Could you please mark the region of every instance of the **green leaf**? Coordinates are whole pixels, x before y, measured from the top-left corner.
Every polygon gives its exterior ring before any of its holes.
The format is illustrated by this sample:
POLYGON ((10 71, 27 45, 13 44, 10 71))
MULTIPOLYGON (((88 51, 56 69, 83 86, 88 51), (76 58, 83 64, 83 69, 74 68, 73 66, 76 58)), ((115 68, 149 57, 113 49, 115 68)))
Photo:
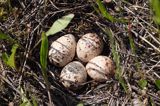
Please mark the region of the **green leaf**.
POLYGON ((2 59, 7 65, 7 62, 9 58, 8 54, 5 52, 3 53, 2 54, 2 59))
POLYGON ((139 86, 143 89, 145 89, 143 88, 147 86, 147 80, 143 79, 141 79, 138 83, 139 86))
MULTIPOLYGON (((64 16, 61 18, 55 21, 51 27, 46 33, 46 37, 47 36, 53 35, 61 31, 66 28, 72 19, 73 19, 74 15, 75 14, 69 14, 65 16, 64 16)), ((39 42, 40 43, 42 39, 40 39, 36 44, 34 47, 35 48, 38 44, 39 46, 39 42)))
POLYGON ((102 26, 98 25, 102 30, 105 34, 109 36, 111 50, 113 57, 113 59, 116 64, 116 69, 115 76, 116 78, 119 82, 123 88, 126 93, 128 93, 128 87, 123 77, 122 78, 122 73, 120 63, 120 55, 119 55, 117 51, 116 53, 116 44, 117 44, 112 32, 111 29, 107 28, 103 28, 102 26))
POLYGON ((38 106, 37 100, 36 100, 34 96, 32 96, 32 100, 33 106, 38 106))
POLYGON ((9 35, 2 33, 0 30, 0 39, 4 40, 5 39, 9 39, 10 37, 11 36, 7 36, 9 35))
POLYGON ((43 70, 46 70, 47 64, 48 48, 48 39, 45 33, 43 31, 42 34, 42 38, 41 45, 40 54, 40 58, 41 66, 43 70))
POLYGON ((47 69, 47 63, 48 49, 48 39, 45 33, 46 32, 42 32, 42 36, 41 39, 42 39, 41 43, 40 56, 40 60, 42 71, 43 76, 45 81, 48 87, 49 85, 46 69, 47 69))
POLYGON ((159 90, 160 88, 160 79, 157 79, 155 82, 156 85, 159 90))
POLYGON ((117 22, 124 23, 128 23, 128 20, 127 20, 123 18, 115 18, 111 15, 109 13, 105 7, 102 2, 102 0, 96 0, 96 2, 98 6, 98 8, 96 8, 96 7, 93 3, 92 5, 95 10, 98 14, 101 13, 103 17, 112 22, 117 22))
POLYGON ((15 61, 15 57, 16 51, 18 47, 18 44, 14 44, 12 47, 11 51, 12 53, 8 59, 7 64, 8 65, 13 68, 16 68, 15 61))
POLYGON ((72 19, 73 19, 74 15, 75 14, 69 14, 65 16, 64 16, 61 18, 55 21, 51 27, 46 33, 47 36, 49 36, 57 33, 61 31, 66 28, 72 19))

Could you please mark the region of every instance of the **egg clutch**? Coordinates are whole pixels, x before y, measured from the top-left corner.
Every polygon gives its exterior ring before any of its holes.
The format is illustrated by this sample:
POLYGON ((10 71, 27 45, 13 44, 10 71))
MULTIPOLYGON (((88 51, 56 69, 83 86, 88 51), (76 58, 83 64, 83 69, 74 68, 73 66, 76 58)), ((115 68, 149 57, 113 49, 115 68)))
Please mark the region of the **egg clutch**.
POLYGON ((67 34, 63 36, 52 42, 51 46, 50 47, 48 55, 49 55, 49 61, 54 65, 58 67, 62 67, 63 68, 60 75, 60 79, 62 83, 66 88, 73 89, 77 89, 81 87, 87 80, 87 75, 94 80, 98 82, 102 82, 105 81, 114 76, 115 68, 113 62, 109 57, 101 55, 101 53, 103 50, 103 45, 104 47, 103 41, 100 36, 99 36, 95 33, 88 33, 84 35, 76 42, 75 37, 71 34, 67 34), (75 61, 74 62, 74 57, 78 57, 79 60, 75 61), (86 64, 85 66, 83 65, 86 64))

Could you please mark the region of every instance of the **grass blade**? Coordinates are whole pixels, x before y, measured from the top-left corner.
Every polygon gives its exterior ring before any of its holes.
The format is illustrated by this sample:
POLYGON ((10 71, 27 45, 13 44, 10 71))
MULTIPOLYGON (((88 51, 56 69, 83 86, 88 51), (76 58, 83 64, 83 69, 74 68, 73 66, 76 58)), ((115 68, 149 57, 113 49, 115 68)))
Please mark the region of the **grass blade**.
POLYGON ((47 92, 49 89, 49 85, 47 73, 47 63, 48 49, 48 39, 45 33, 46 32, 42 32, 42 36, 41 37, 42 41, 41 42, 40 55, 40 62, 42 70, 43 77, 47 87, 47 92))
POLYGON ((2 60, 3 60, 6 65, 9 58, 8 54, 5 52, 3 53, 2 54, 2 60))
POLYGON ((96 7, 93 3, 92 5, 95 10, 98 14, 101 13, 103 17, 112 22, 115 22, 126 23, 129 21, 123 18, 116 18, 109 14, 106 9, 101 0, 96 0, 96 2, 98 6, 98 8, 96 8, 96 7))
POLYGON ((12 47, 11 51, 12 53, 9 57, 7 61, 7 65, 9 65, 11 67, 16 69, 15 60, 15 56, 17 48, 19 47, 18 44, 14 44, 12 47))
POLYGON ((37 100, 36 100, 34 96, 32 96, 32 100, 33 106, 38 106, 37 100))
POLYGON ((112 33, 110 29, 101 27, 98 23, 98 25, 102 30, 104 33, 107 33, 105 34, 109 36, 111 50, 113 57, 114 62, 115 60, 116 66, 116 75, 115 76, 116 78, 119 82, 123 88, 126 93, 128 92, 128 88, 126 83, 123 77, 122 78, 122 74, 120 64, 120 56, 116 51, 116 43, 112 33))
POLYGON ((105 30, 107 31, 109 36, 111 48, 111 51, 113 56, 113 60, 114 60, 116 64, 116 69, 117 67, 116 72, 116 78, 119 82, 123 88, 126 93, 127 93, 127 88, 128 90, 127 85, 123 77, 122 78, 122 74, 120 64, 120 56, 116 51, 116 43, 112 33, 109 29, 105 30))
POLYGON ((52 105, 53 104, 51 99, 50 90, 49 92, 50 87, 49 80, 48 82, 47 69, 47 63, 48 49, 48 39, 45 33, 46 32, 42 32, 42 38, 40 39, 42 39, 40 51, 40 60, 42 71, 43 77, 45 81, 47 87, 47 91, 49 99, 49 104, 52 105))
POLYGON ((43 72, 44 73, 42 74, 47 73, 43 71, 46 70, 47 66, 47 62, 48 50, 48 39, 45 33, 43 31, 42 34, 42 39, 40 53, 40 61, 43 72))
POLYGON ((100 0, 96 0, 96 2, 101 13, 102 13, 103 17, 104 17, 110 21, 113 22, 114 20, 114 19, 106 10, 106 9, 102 3, 102 1, 100 0))
POLYGON ((160 90, 160 79, 157 79, 155 82, 156 85, 159 90, 160 90))
POLYGON ((47 71, 46 72, 47 68, 47 63, 48 49, 48 39, 45 33, 46 32, 42 32, 42 38, 41 36, 42 41, 41 42, 40 55, 40 62, 42 70, 43 77, 47 86, 47 90, 49 88, 49 84, 48 80, 47 71))
POLYGON ((74 15, 75 14, 69 14, 65 16, 64 16, 61 18, 55 21, 51 27, 46 33, 47 37, 48 36, 58 33, 56 32, 59 32, 66 28, 72 19, 73 19, 74 15))

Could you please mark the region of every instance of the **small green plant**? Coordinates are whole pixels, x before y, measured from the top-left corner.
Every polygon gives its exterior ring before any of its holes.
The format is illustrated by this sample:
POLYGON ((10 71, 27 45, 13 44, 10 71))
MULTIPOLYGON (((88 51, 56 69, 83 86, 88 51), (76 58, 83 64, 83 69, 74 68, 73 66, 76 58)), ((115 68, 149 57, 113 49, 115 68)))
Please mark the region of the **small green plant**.
POLYGON ((40 52, 40 60, 42 71, 43 76, 45 81, 48 86, 49 84, 48 83, 47 74, 46 69, 47 71, 47 63, 48 49, 48 39, 45 33, 43 31, 42 33, 42 38, 40 52))
POLYGON ((106 30, 109 36, 111 50, 113 57, 114 62, 115 60, 116 66, 116 78, 119 82, 127 94, 128 90, 128 88, 126 83, 123 77, 122 76, 122 71, 121 73, 122 68, 121 70, 120 59, 120 55, 119 55, 117 51, 116 53, 116 46, 117 44, 115 40, 111 30, 107 29, 106 30))
POLYGON ((2 53, 2 58, 5 63, 12 68, 17 69, 15 61, 16 52, 19 46, 20 47, 21 47, 19 43, 18 45, 18 41, 17 41, 9 36, 10 35, 5 34, 0 31, 0 39, 2 40, 6 40, 10 42, 12 44, 13 44, 11 51, 11 55, 9 56, 6 52, 2 53))
POLYGON ((124 23, 128 22, 128 21, 122 18, 118 18, 120 19, 114 17, 111 15, 109 13, 105 7, 101 0, 96 0, 96 3, 98 5, 98 9, 95 5, 95 4, 92 4, 93 7, 98 14, 101 13, 102 15, 105 19, 110 21, 111 22, 119 22, 124 23))
POLYGON ((113 59, 116 65, 116 74, 115 72, 116 76, 115 74, 117 80, 118 80, 121 85, 126 93, 128 93, 128 88, 126 83, 123 77, 122 76, 120 61, 120 55, 119 55, 117 51, 116 53, 116 46, 117 44, 114 38, 112 31, 108 28, 104 28, 99 25, 99 27, 103 30, 104 34, 105 32, 107 36, 108 34, 110 42, 111 52, 113 56, 113 59))
POLYGON ((28 99, 26 95, 26 94, 22 88, 20 88, 21 98, 22 104, 21 102, 20 106, 38 106, 38 105, 37 101, 33 95, 31 98, 31 100, 28 99))
POLYGON ((38 106, 38 103, 35 97, 33 95, 31 99, 32 99, 32 102, 33 106, 38 106))
MULTIPOLYGON (((55 34, 61 31, 66 28, 73 18, 74 16, 74 14, 69 14, 65 16, 64 16, 61 18, 56 20, 51 27, 46 33, 46 35, 47 37, 55 34)), ((34 48, 41 42, 41 38, 37 43, 33 48, 34 48)))
POLYGON ((101 13, 103 17, 104 17, 108 20, 112 22, 115 20, 112 15, 109 14, 106 9, 104 5, 103 5, 101 0, 96 0, 96 2, 101 13))
POLYGON ((25 93, 23 89, 21 88, 20 87, 21 98, 22 104, 21 102, 20 106, 32 106, 32 105, 28 98, 27 98, 25 93))
POLYGON ((17 69, 15 62, 15 57, 18 46, 18 44, 14 44, 12 47, 11 52, 12 52, 10 56, 8 56, 8 54, 6 52, 2 54, 2 57, 5 63, 12 68, 17 69))
MULTIPOLYGON (((50 85, 48 80, 47 71, 47 64, 48 48, 48 36, 53 35, 61 31, 66 28, 72 19, 73 19, 74 15, 75 14, 71 14, 64 16, 53 23, 52 27, 45 33, 46 32, 42 32, 42 36, 38 43, 38 45, 41 41, 40 56, 40 62, 42 70, 43 77, 45 81, 47 88, 47 90, 49 98, 50 104, 52 104, 51 102, 51 98, 49 90, 50 89, 50 85)), ((10 56, 5 52, 2 54, 3 61, 9 66, 16 69, 17 68, 15 63, 15 59, 16 51, 18 48, 18 47, 22 47, 23 48, 22 46, 18 44, 18 41, 17 41, 9 36, 10 35, 5 34, 0 31, 0 38, 1 40, 5 40, 10 41, 8 42, 15 44, 12 47, 11 53, 12 52, 10 56)), ((22 100, 24 102, 20 105, 22 106, 32 106, 29 100, 24 96, 23 98, 22 96, 22 100)), ((35 101, 34 103, 35 105, 33 106, 37 106, 35 101)))
POLYGON ((40 56, 40 62, 42 70, 43 77, 45 81, 47 88, 48 95, 49 99, 50 105, 52 105, 52 103, 49 88, 50 90, 50 84, 48 80, 47 71, 47 64, 48 48, 48 36, 53 35, 56 33, 60 32, 61 31, 68 26, 68 25, 74 16, 74 14, 71 14, 64 16, 60 19, 59 19, 53 23, 53 24, 49 30, 45 33, 46 32, 42 32, 42 35, 41 40, 38 41, 41 41, 40 56))
POLYGON ((49 103, 51 106, 52 103, 49 88, 50 90, 50 84, 48 80, 47 71, 47 63, 48 49, 48 39, 45 33, 46 32, 42 32, 42 35, 41 40, 43 41, 41 41, 40 56, 40 61, 41 67, 43 78, 45 82, 48 95, 49 99, 49 103))
POLYGON ((148 82, 146 81, 148 80, 142 79, 138 81, 138 85, 142 88, 140 89, 144 89, 147 85, 148 82))
MULTIPOLYGON (((129 22, 128 32, 129 40, 131 51, 132 54, 136 55, 136 47, 134 41, 134 39, 131 33, 131 27, 129 22)), ((135 65, 139 74, 142 79, 144 79, 144 75, 142 73, 140 69, 140 64, 137 57, 133 57, 135 58, 135 65)))
MULTIPOLYGON (((136 49, 135 44, 133 38, 131 34, 129 34, 129 41, 131 49, 131 51, 135 56, 136 54, 136 49)), ((138 61, 138 59, 139 58, 135 57, 135 65, 137 69, 141 75, 141 77, 143 77, 141 72, 140 71, 140 65, 138 61)))
POLYGON ((46 82, 47 83, 48 83, 46 69, 47 71, 47 64, 48 48, 48 39, 47 37, 51 35, 53 35, 61 31, 66 28, 72 19, 73 19, 74 15, 75 14, 71 14, 64 16, 60 19, 56 20, 51 27, 46 33, 44 32, 42 32, 42 36, 41 41, 42 39, 41 43, 40 56, 40 61, 42 69, 42 71, 44 78, 46 82))
MULTIPOLYGON (((125 91, 126 93, 127 91, 127 85, 122 77, 121 72, 120 61, 120 57, 118 53, 116 51, 116 43, 113 35, 111 31, 112 30, 110 30, 107 28, 102 28, 99 24, 99 26, 109 37, 111 50, 113 57, 114 60, 116 64, 116 69, 117 67, 116 72, 116 77, 119 81, 121 85, 125 91)), ((98 8, 96 8, 96 7, 93 3, 93 8, 97 11, 95 12, 101 13, 103 17, 106 17, 104 18, 112 22, 118 21, 118 19, 116 19, 111 15, 108 13, 106 9, 101 0, 96 0, 96 2, 98 6, 98 8)), ((122 20, 120 21, 119 19, 119 22, 123 22, 122 20)))

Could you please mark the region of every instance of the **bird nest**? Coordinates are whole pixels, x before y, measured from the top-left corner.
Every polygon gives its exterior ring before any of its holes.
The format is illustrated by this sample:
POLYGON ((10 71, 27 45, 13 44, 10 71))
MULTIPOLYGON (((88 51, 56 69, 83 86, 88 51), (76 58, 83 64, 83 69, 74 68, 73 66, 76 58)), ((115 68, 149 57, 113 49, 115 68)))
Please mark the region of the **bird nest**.
MULTIPOLYGON (((138 106, 135 104, 143 105, 147 105, 151 104, 160 105, 160 92, 156 86, 155 81, 160 78, 160 39, 158 25, 154 23, 152 16, 154 15, 151 11, 149 0, 131 0, 133 1, 117 0, 110 1, 104 0, 102 3, 110 15, 120 20, 128 20, 124 22, 120 21, 112 22, 105 18, 98 9, 97 3, 99 0, 94 1, 90 0, 77 0, 73 1, 69 0, 26 0, 22 1, 18 0, 12 0, 9 2, 0 2, 2 14, 0 14, 0 30, 14 39, 22 46, 18 49, 15 58, 16 69, 8 67, 2 58, 4 53, 11 54, 12 44, 9 40, 0 40, 0 96, 1 105, 14 105, 16 106, 22 104, 26 101, 32 104, 37 103, 41 106, 49 104, 49 98, 48 93, 50 94, 52 105, 63 106, 73 106, 78 104, 91 105, 108 105, 112 106, 117 105, 133 105, 138 106), (75 16, 68 26, 62 31, 52 36, 48 37, 50 43, 54 39, 65 34, 71 33, 77 38, 86 33, 91 32, 97 33, 97 34, 102 36, 105 43, 103 54, 104 54, 114 59, 114 53, 118 54, 119 59, 116 68, 117 70, 115 78, 102 83, 95 82, 94 80, 89 79, 89 81, 85 83, 83 88, 77 91, 73 91, 65 88, 59 80, 59 76, 61 68, 58 68, 48 62, 47 67, 47 72, 50 85, 49 92, 47 92, 47 88, 42 75, 40 64, 40 44, 37 43, 41 38, 41 33, 48 30, 55 21, 65 15, 70 14, 71 13, 75 15, 75 16), (111 44, 111 40, 108 33, 105 31, 109 31, 114 41, 114 45, 111 44), (116 48, 113 54, 113 46, 116 48)), ((117 64, 116 58, 114 60, 115 64, 117 64)))

